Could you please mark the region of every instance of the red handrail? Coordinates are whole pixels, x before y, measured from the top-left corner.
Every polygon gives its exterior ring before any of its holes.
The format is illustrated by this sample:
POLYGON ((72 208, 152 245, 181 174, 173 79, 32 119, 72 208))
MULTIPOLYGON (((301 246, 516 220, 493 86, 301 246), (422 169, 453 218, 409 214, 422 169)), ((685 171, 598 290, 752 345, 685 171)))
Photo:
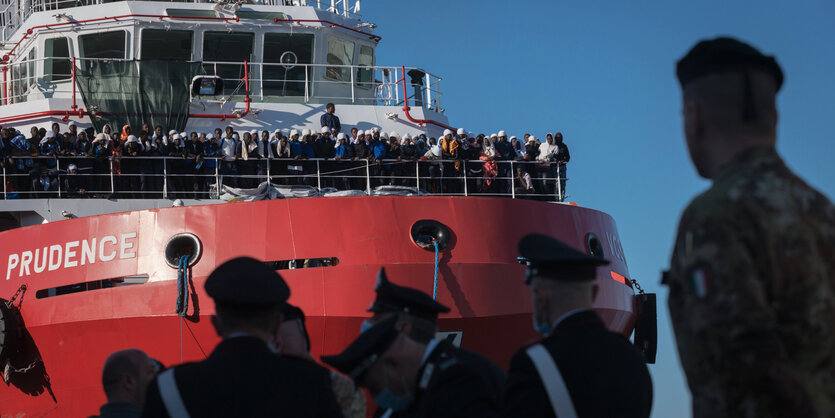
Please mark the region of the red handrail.
POLYGON ((251 105, 251 101, 249 83, 249 79, 248 62, 244 60, 244 70, 245 72, 243 80, 245 84, 245 90, 246 96, 244 100, 245 104, 245 108, 243 112, 239 114, 231 113, 233 114, 189 114, 189 118, 219 118, 224 121, 228 118, 242 118, 247 115, 250 111, 251 105))
POLYGON ((402 79, 404 99, 404 105, 402 109, 405 115, 410 122, 416 123, 420 126, 424 126, 426 124, 431 124, 455 131, 455 128, 445 124, 429 119, 417 119, 413 118, 410 114, 410 108, 408 104, 408 97, 406 83, 406 79, 405 66, 401 66, 403 76, 402 79))

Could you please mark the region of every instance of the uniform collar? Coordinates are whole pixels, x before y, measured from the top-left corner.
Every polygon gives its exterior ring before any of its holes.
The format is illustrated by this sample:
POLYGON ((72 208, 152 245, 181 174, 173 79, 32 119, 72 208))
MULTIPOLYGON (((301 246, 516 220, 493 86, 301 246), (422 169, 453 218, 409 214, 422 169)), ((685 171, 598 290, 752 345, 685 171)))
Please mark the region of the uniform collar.
POLYGON ((590 309, 586 308, 577 308, 579 309, 574 309, 567 312, 563 314, 557 319, 553 325, 553 328, 556 329, 560 324, 562 322, 566 319, 576 314, 588 311, 592 311, 590 309))
POLYGON ((432 352, 436 348, 439 343, 436 339, 432 339, 427 345, 426 349, 423 355, 421 362, 421 366, 422 366, 426 363, 432 352))
POLYGON ((782 160, 778 154, 775 147, 771 146, 757 146, 742 151, 738 153, 720 168, 713 180, 714 183, 719 183, 725 180, 741 170, 764 164, 773 163, 781 163, 782 160))

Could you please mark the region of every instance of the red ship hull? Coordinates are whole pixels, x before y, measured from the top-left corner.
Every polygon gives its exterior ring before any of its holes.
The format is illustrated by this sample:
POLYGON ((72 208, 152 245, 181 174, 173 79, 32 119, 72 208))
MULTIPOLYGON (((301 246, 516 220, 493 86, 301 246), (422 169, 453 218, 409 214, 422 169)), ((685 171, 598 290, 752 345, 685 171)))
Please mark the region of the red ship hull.
POLYGON ((0 232, 0 254, 5 280, 0 279, 0 297, 8 300, 23 283, 29 287, 19 302, 25 327, 43 361, 44 373, 17 374, 6 387, 0 387, 0 416, 42 415, 83 416, 94 414, 105 400, 100 381, 102 363, 110 352, 131 347, 139 348, 168 365, 205 358, 219 341, 208 319, 214 312, 213 302, 203 291, 204 280, 214 267, 230 258, 246 254, 266 261, 338 257, 336 266, 280 270, 292 291, 290 302, 306 311, 314 356, 339 352, 357 335, 373 298, 377 270, 384 265, 391 281, 433 293, 434 254, 415 245, 409 231, 416 220, 431 219, 448 226, 452 239, 440 256, 437 300, 453 309, 440 319, 439 330, 460 332, 461 345, 490 357, 504 368, 517 347, 536 337, 531 326, 529 289, 524 285, 524 267, 517 263, 516 242, 527 233, 536 232, 553 235, 581 250, 586 248, 587 233, 597 234, 611 265, 598 273, 599 294, 595 306, 610 329, 628 336, 634 328, 633 290, 622 277, 629 277, 613 218, 599 211, 567 205, 500 198, 456 197, 342 197, 295 199, 148 210, 80 218, 0 232), (163 253, 169 238, 178 233, 192 233, 202 241, 202 253, 191 271, 195 293, 189 303, 187 320, 176 316, 177 270, 166 263, 163 253), (147 273, 148 283, 50 296, 47 289, 74 284, 147 273), (32 259, 23 267, 27 251, 32 259))

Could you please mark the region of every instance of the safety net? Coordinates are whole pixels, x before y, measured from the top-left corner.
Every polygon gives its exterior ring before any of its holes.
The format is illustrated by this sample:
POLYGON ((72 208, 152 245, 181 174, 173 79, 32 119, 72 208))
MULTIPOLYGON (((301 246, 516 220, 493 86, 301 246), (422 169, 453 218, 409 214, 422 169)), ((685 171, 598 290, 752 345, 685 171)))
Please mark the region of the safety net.
POLYGON ((95 129, 99 132, 105 124, 109 124, 115 131, 119 131, 123 125, 129 125, 137 132, 145 122, 152 127, 160 125, 167 129, 184 130, 188 119, 190 83, 193 77, 204 73, 200 63, 156 60, 144 61, 100 61, 84 62, 82 66, 76 69, 77 83, 86 107, 90 113, 96 114, 92 119, 95 129))

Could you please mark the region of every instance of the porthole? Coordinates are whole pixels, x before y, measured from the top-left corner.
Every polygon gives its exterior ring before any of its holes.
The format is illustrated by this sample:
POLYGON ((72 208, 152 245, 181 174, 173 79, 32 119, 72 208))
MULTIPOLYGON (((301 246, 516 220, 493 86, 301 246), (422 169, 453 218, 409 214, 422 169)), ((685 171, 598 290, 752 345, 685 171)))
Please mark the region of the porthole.
POLYGON ((598 237, 593 233, 588 233, 586 236, 586 249, 588 254, 602 258, 604 258, 604 252, 602 244, 598 237))
POLYGON ((180 258, 186 255, 189 256, 188 266, 193 266, 200 258, 202 248, 200 240, 194 234, 186 233, 181 233, 171 237, 166 245, 164 252, 165 261, 171 268, 179 268, 180 258))

